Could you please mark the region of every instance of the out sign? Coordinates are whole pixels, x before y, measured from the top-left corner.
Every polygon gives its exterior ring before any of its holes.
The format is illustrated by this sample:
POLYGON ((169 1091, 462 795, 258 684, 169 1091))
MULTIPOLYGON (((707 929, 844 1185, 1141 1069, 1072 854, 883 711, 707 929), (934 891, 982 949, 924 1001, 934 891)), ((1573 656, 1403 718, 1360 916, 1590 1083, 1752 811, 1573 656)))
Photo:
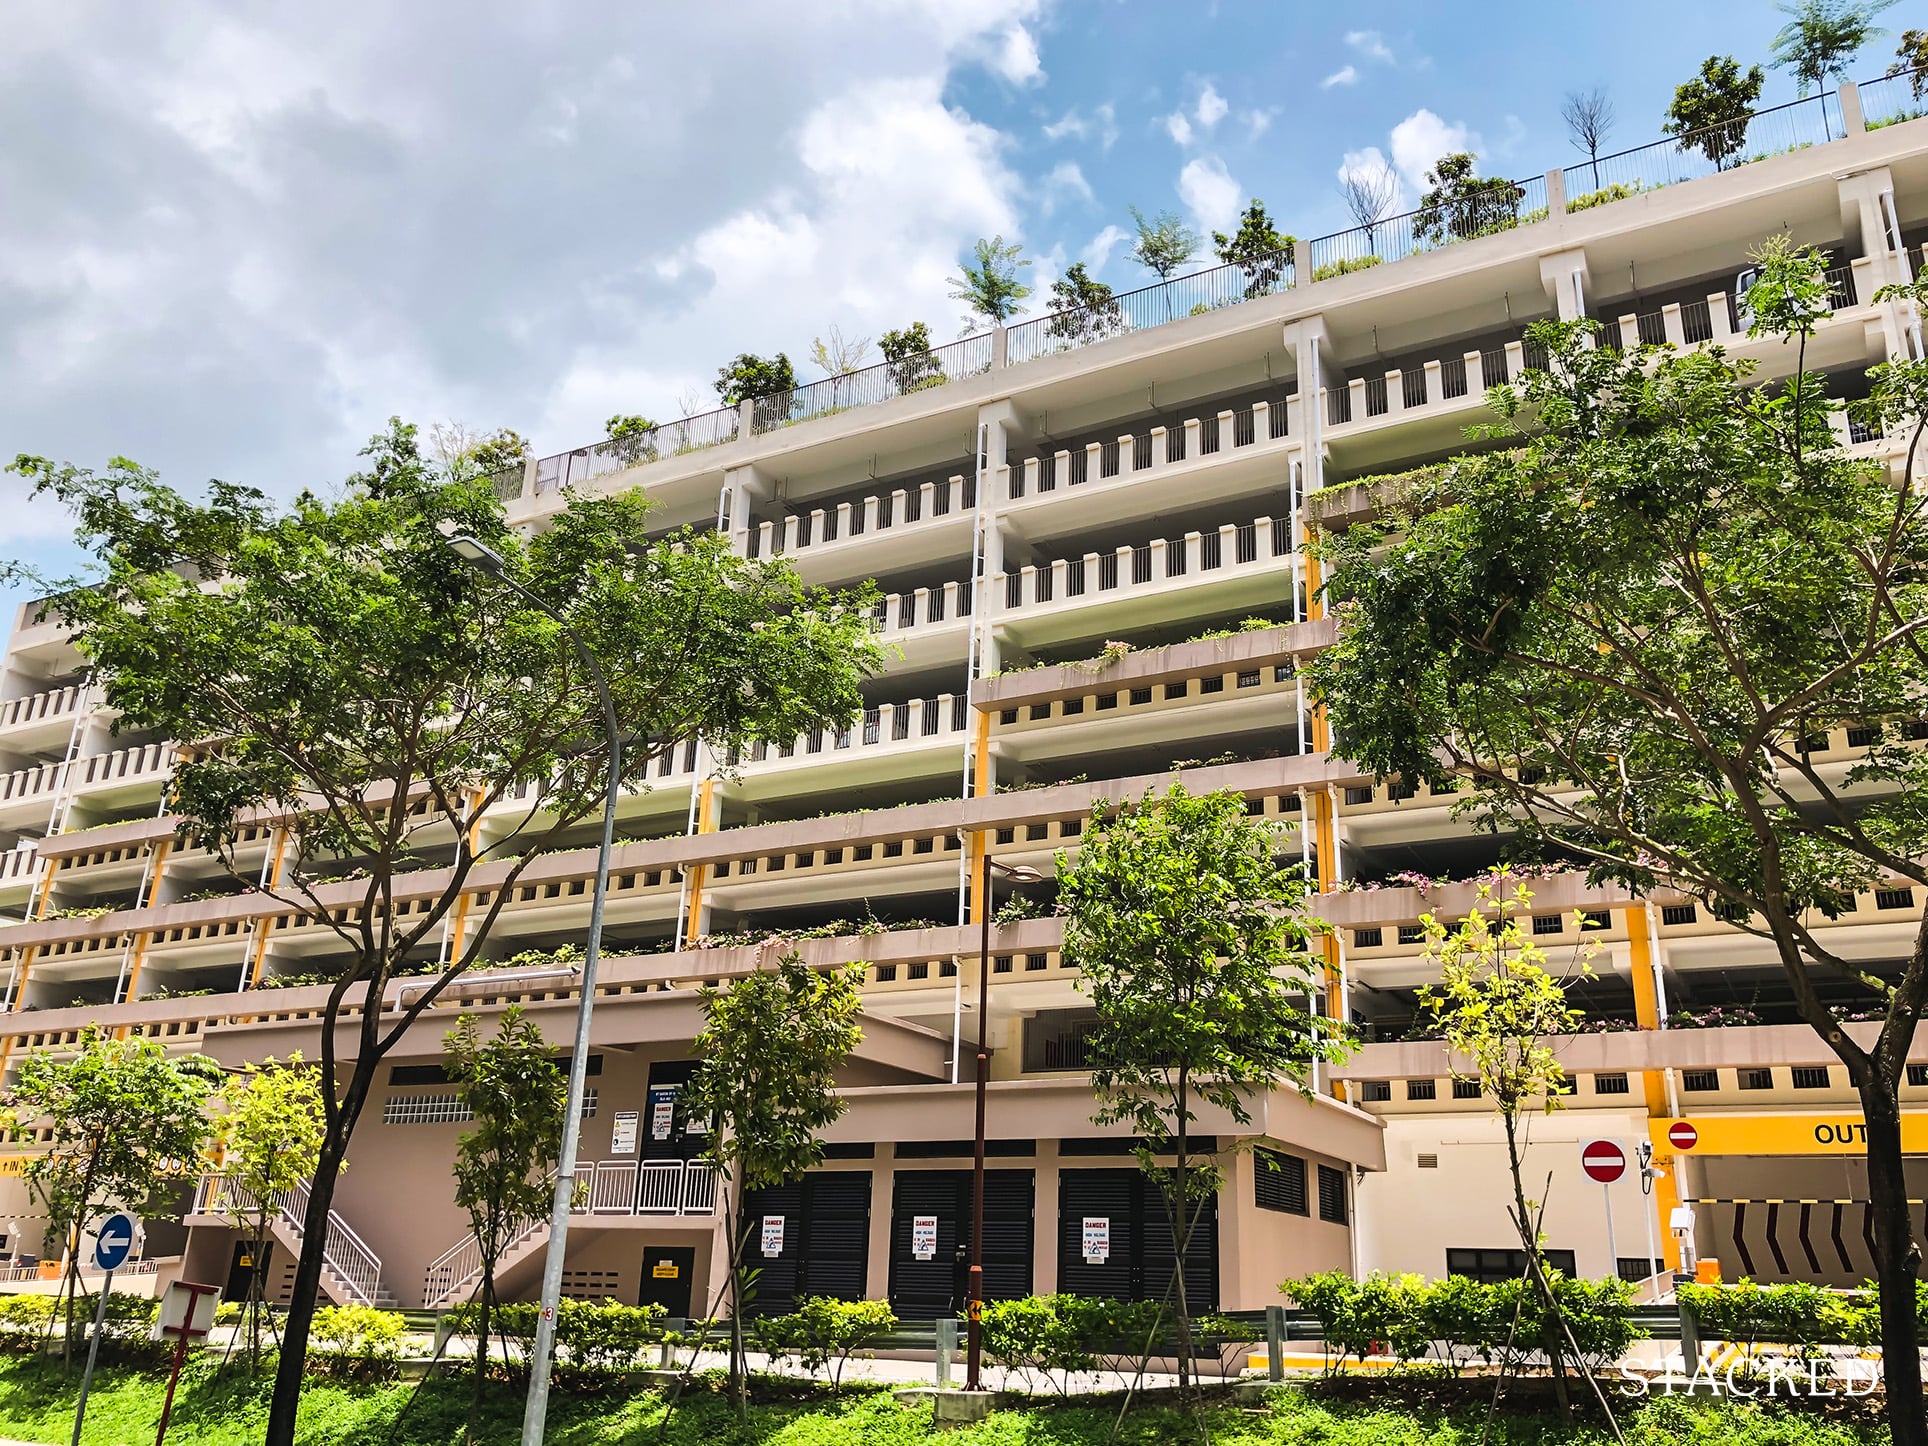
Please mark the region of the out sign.
POLYGON ((1582 1145, 1581 1160, 1583 1170, 1590 1180, 1606 1185, 1616 1182, 1625 1173, 1627 1162, 1625 1152, 1619 1144, 1610 1140, 1593 1140, 1582 1145))

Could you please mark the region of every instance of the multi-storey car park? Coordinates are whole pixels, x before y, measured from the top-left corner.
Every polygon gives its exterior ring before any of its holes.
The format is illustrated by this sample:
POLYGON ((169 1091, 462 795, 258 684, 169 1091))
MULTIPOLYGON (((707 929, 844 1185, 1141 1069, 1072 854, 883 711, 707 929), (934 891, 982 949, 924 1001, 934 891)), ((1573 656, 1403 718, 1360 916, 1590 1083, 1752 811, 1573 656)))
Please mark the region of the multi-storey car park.
MULTIPOLYGON (((1528 365, 1521 328, 1538 317, 1594 317, 1607 344, 1723 345, 1784 376, 1791 351, 1747 336, 1738 292, 1752 246, 1781 230, 1830 252, 1836 309, 1808 350, 1841 395, 1859 394, 1869 364, 1922 349, 1917 319, 1875 293, 1914 274, 1928 230, 1928 134, 1903 76, 1757 116, 1746 161, 1692 175, 1673 141, 1520 184, 1517 225, 1449 244, 1417 245, 1406 219, 1309 243, 1276 280, 1224 268, 1125 297, 1107 314, 1040 317, 903 362, 530 464, 497 480, 512 522, 540 529, 569 486, 644 489, 660 527, 720 527, 746 556, 784 555, 812 582, 878 581, 877 629, 898 648, 857 722, 723 760, 692 739, 622 803, 582 1152, 588 1190, 571 1231, 567 1291, 703 1311, 722 1260, 716 1186, 676 1100, 701 1014, 693 985, 757 967, 763 936, 800 931, 806 959, 866 966, 864 1041, 843 1077, 849 1106, 809 1180, 750 1202, 787 1227, 757 1286, 765 1309, 805 1292, 889 1297, 903 1317, 927 1317, 959 1305, 968 1222, 978 920, 1002 911, 992 945, 987 1292, 1163 1293, 1171 1264, 1161 1207, 1118 1135, 1091 1125, 1083 1007, 1045 884, 971 897, 979 852, 1049 871, 1093 806, 1166 783, 1239 791, 1317 878, 1333 1008, 1367 1041, 1345 1065, 1254 1102, 1250 1124, 1207 1118, 1230 1163, 1193 1270, 1192 1304, 1256 1308, 1290 1275, 1324 1269, 1516 1272, 1501 1141, 1488 1107, 1414 1027, 1426 971, 1418 918, 1463 914, 1503 845, 1452 814, 1452 798, 1365 776, 1335 756, 1297 667, 1332 638, 1305 540, 1370 506, 1356 479, 1423 466, 1462 449, 1486 388, 1528 365), (1078 1244, 1084 1216, 1111 1220, 1111 1255, 1088 1263, 1078 1244), (936 1217, 936 1250, 917 1250, 916 1218, 936 1217)), ((1852 1091, 1792 1006, 1766 947, 1682 899, 1634 899, 1568 874, 1535 879, 1532 931, 1560 967, 1588 933, 1601 949, 1573 996, 1602 1030, 1563 1042, 1574 1089, 1565 1112, 1534 1122, 1529 1173, 1552 1173, 1548 1243, 1582 1272, 1645 1275, 1649 1227, 1673 1264, 1672 1209, 1688 1201, 1701 1253, 1758 1278, 1854 1283, 1871 1274, 1852 1091), (1582 1180, 1579 1141, 1653 1142, 1666 1173, 1650 1201, 1631 1174, 1605 1191, 1582 1180)), ((0 828, 18 846, 0 856, 6 1059, 71 1048, 89 1022, 238 1063, 315 1049, 335 940, 230 879, 166 814, 170 740, 114 733, 71 643, 29 603, 5 651, 0 828)), ((395 1051, 336 1196, 325 1289, 336 1299, 442 1306, 473 1288, 476 1264, 446 1182, 462 1115, 439 1061, 453 1019, 520 1003, 560 1041, 574 1007, 572 976, 540 955, 582 941, 595 862, 588 836, 522 875, 477 969, 395 1051)), ((192 1279, 230 1279, 241 1257, 208 1182, 183 1185, 184 1226, 153 1226, 147 1249, 192 1279)), ((1825 924, 1831 946, 1876 968, 1904 956, 1922 901, 1900 883, 1825 924)), ((17 1178, 0 1183, 11 1254, 39 1247, 33 1208, 17 1178)), ((505 1261, 504 1289, 532 1293, 547 1224, 533 1228, 505 1261)), ((282 833, 263 817, 241 847, 264 883, 282 866, 282 833)), ((272 1279, 285 1290, 302 1210, 283 1213, 272 1279)), ((1844 770, 1870 740, 1850 730, 1811 742, 1844 770)), ((1892 463, 1900 445, 1841 423, 1844 446, 1892 463)), ((1928 1101, 1927 1042, 1903 1098, 1928 1101)))

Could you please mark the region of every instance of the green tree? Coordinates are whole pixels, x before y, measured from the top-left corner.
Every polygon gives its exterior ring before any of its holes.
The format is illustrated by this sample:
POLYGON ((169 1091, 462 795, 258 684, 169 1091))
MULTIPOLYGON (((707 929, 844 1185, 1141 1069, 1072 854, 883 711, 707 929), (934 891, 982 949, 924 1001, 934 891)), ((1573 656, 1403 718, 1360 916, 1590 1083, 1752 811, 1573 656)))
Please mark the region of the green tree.
POLYGON ((1583 1015, 1568 1005, 1564 985, 1547 970, 1544 953, 1520 927, 1519 916, 1530 908, 1532 893, 1522 884, 1508 894, 1490 884, 1478 885, 1479 905, 1451 932, 1429 913, 1423 919, 1426 958, 1438 981, 1418 989, 1419 1002, 1441 1029, 1455 1077, 1476 1081, 1502 1121, 1513 1193, 1512 1214, 1542 1308, 1541 1348, 1546 1352, 1561 1409, 1569 1409, 1559 1313, 1535 1210, 1540 1202, 1528 1198, 1523 1177, 1521 1118, 1532 1109, 1551 1114, 1562 1108, 1568 1077, 1550 1041, 1579 1027, 1583 1015))
POLYGON ((503 1254, 537 1224, 546 1220, 552 1203, 566 1107, 566 1080, 539 1028, 513 1004, 502 1013, 494 1038, 484 1042, 473 1014, 446 1034, 445 1065, 459 1100, 471 1112, 475 1126, 459 1138, 454 1167, 455 1203, 467 1212, 480 1261, 479 1309, 468 1435, 473 1438, 488 1366, 491 1319, 496 1302, 496 1268, 503 1254))
POLYGON ((1022 302, 1032 294, 1032 289, 1019 280, 1019 272, 1031 266, 1018 243, 1005 243, 1001 234, 992 238, 980 238, 972 247, 972 260, 961 262, 950 295, 952 299, 962 302, 973 316, 980 316, 994 325, 1003 325, 1023 311, 1022 302))
POLYGON ((1824 86, 1830 77, 1840 82, 1848 79, 1846 63, 1872 40, 1886 33, 1873 23, 1876 15, 1892 7, 1898 0, 1801 0, 1795 4, 1781 3, 1775 7, 1791 19, 1773 38, 1773 65, 1794 75, 1801 96, 1824 86))
POLYGON ((1322 962, 1307 949, 1306 882, 1298 863, 1280 867, 1277 830, 1247 815, 1244 797, 1230 791, 1194 796, 1175 781, 1167 792, 1117 806, 1097 805, 1074 860, 1063 850, 1057 858, 1066 961, 1082 971, 1076 987, 1091 999, 1097 1017, 1089 1041, 1098 1125, 1126 1124, 1138 1139, 1137 1158, 1164 1195, 1177 1263, 1173 1285, 1182 1384, 1190 1371, 1192 1322, 1184 1269, 1202 1203, 1221 1187, 1224 1172, 1217 1155, 1195 1149, 1196 1108, 1212 1107, 1242 1124, 1250 1121, 1249 1100, 1285 1083, 1302 1089, 1313 1061, 1343 1054, 1343 1026, 1310 1012, 1300 1001, 1320 989, 1322 962))
POLYGON ((223 1111, 214 1122, 214 1139, 222 1154, 222 1211, 247 1241, 251 1265, 244 1314, 249 1337, 248 1358, 251 1373, 258 1365, 262 1319, 266 1313, 266 1260, 279 1207, 276 1199, 314 1176, 324 1132, 323 1092, 319 1072, 293 1053, 284 1064, 271 1057, 258 1066, 249 1065, 225 1090, 223 1111))
POLYGON ((1524 194, 1521 187, 1502 177, 1481 177, 1475 174, 1476 157, 1468 152, 1454 152, 1439 159, 1425 177, 1430 188, 1423 193, 1413 218, 1414 237, 1435 244, 1468 239, 1511 228, 1518 223, 1518 209, 1524 194))
POLYGON ((1161 282, 1168 282, 1180 269, 1195 259, 1202 244, 1202 238, 1175 213, 1168 210, 1148 219, 1136 206, 1128 208, 1136 233, 1130 253, 1131 259, 1157 275, 1161 282))
POLYGON ((747 1192, 795 1182, 824 1158, 820 1132, 842 1115, 847 1104, 837 1089, 835 1075, 860 1040, 861 965, 820 972, 810 970, 793 951, 767 970, 701 991, 705 1023, 693 1046, 701 1065, 683 1092, 683 1107, 693 1116, 710 1118, 704 1156, 724 1178, 729 1229, 727 1289, 731 1321, 730 1388, 740 1415, 746 1410, 743 1316, 746 1294, 745 1250, 750 1227, 744 1204, 747 1192))
POLYGON ((1681 150, 1698 150, 1720 170, 1742 151, 1750 119, 1765 82, 1764 72, 1758 64, 1743 73, 1732 56, 1711 56, 1703 62, 1698 75, 1677 87, 1662 133, 1678 137, 1681 150))
MULTIPOLYGON (((1928 755, 1903 728, 1928 698, 1928 495, 1890 480, 1914 475, 1928 417, 1928 363, 1898 360, 1871 369, 1869 398, 1851 408, 1875 432, 1907 438, 1907 457, 1893 469, 1851 457, 1835 445, 1826 379, 1805 371, 1806 346, 1829 307, 1824 255, 1777 240, 1757 252, 1763 279, 1749 294, 1756 335, 1778 335, 1793 349, 1794 376, 1762 386, 1752 364, 1717 350, 1625 356, 1588 345, 1586 323, 1540 324, 1528 333, 1548 350, 1549 367, 1495 393, 1496 431, 1513 449, 1460 459, 1393 500, 1380 520, 1327 540, 1328 593, 1343 619, 1336 644, 1312 669, 1341 753, 1381 776, 1467 781, 1467 806, 1541 852, 1563 852, 1637 893, 1676 887, 1772 947, 1797 1011, 1842 1062, 1863 1109, 1888 1408, 1895 1442, 1924 1442, 1914 1284, 1919 1258, 1903 1176, 1898 1091, 1928 986, 1928 916, 1904 959, 1879 967, 1840 955, 1810 922, 1851 905, 1855 893, 1894 878, 1928 886, 1928 755), (1850 723, 1877 736, 1843 775, 1812 758, 1803 740, 1850 723), (1886 1010, 1875 1043, 1865 1049, 1843 1027, 1845 1011, 1875 1000, 1886 1010), (1842 979, 1858 984, 1863 999, 1839 999, 1842 979)), ((1922 305, 1928 285, 1884 293, 1922 305)))
POLYGON ((606 422, 606 433, 612 452, 628 466, 656 460, 659 450, 656 434, 658 423, 644 416, 632 414, 614 414, 606 422))
POLYGON ((901 330, 886 331, 880 339, 879 346, 899 393, 908 393, 941 384, 947 379, 933 351, 931 337, 926 323, 917 320, 901 330))
POLYGON ((1111 286, 1091 278, 1083 262, 1072 264, 1052 285, 1053 310, 1046 327, 1047 335, 1061 339, 1075 347, 1119 333, 1125 329, 1121 307, 1111 286))
POLYGON ((197 1170, 212 1136, 206 1109, 223 1076, 214 1061, 198 1054, 171 1060, 162 1045, 141 1038, 118 1039, 87 1025, 71 1058, 57 1059, 38 1049, 22 1060, 16 1082, 4 1097, 6 1135, 37 1147, 22 1171, 26 1185, 47 1209, 49 1250, 57 1244, 69 1260, 64 1282, 66 1351, 70 1355, 77 1340, 75 1302, 80 1293, 81 1236, 89 1221, 111 1206, 148 1218, 178 1218, 176 1199, 183 1171, 197 1170))
POLYGON ((738 354, 730 363, 721 368, 713 385, 723 405, 734 408, 745 400, 759 400, 777 397, 796 388, 797 380, 793 366, 786 353, 778 352, 773 357, 765 358, 749 353, 738 354))
POLYGON ((1928 94, 1928 31, 1908 29, 1903 32, 1895 53, 1897 58, 1886 73, 1890 76, 1909 75, 1912 94, 1918 101, 1928 94))
POLYGON ((368 467, 329 502, 304 494, 283 510, 252 489, 215 482, 205 503, 189 499, 124 459, 102 474, 25 457, 15 467, 70 508, 95 575, 61 588, 54 607, 126 727, 211 747, 183 749, 168 786, 178 822, 238 879, 259 884, 259 865, 236 860, 242 832, 262 816, 277 820, 286 840, 281 869, 259 895, 278 916, 311 923, 334 944, 340 968, 319 1020, 327 1125, 309 1200, 267 1434, 269 1446, 289 1446, 336 1177, 384 1057, 481 954, 522 870, 602 805, 609 761, 601 703, 552 615, 500 581, 456 562, 444 534, 470 533, 503 557, 503 575, 561 614, 603 662, 614 712, 629 738, 619 781, 632 789, 677 741, 700 733, 724 751, 850 719, 862 705, 860 682, 880 661, 862 595, 812 592, 781 562, 737 559, 723 537, 686 531, 651 540, 640 493, 574 498, 531 540, 511 531, 487 481, 448 475, 421 459, 413 428, 396 421, 367 448, 368 467), (455 952, 428 987, 397 997, 390 981, 434 952, 462 899, 475 895, 455 952), (357 861, 357 877, 337 879, 342 859, 357 861), (492 868, 485 891, 473 881, 479 865, 492 868))
POLYGON ((1280 290, 1286 284, 1285 271, 1294 263, 1296 238, 1277 231, 1262 202, 1253 197, 1241 218, 1238 229, 1231 236, 1214 230, 1212 237, 1216 253, 1222 264, 1239 266, 1246 276, 1245 299, 1251 299, 1280 290))
MULTIPOLYGON (((1130 253, 1131 259, 1157 275, 1161 283, 1169 283, 1176 273, 1195 259, 1203 243, 1202 237, 1172 211, 1162 211, 1149 220, 1136 206, 1128 208, 1136 232, 1130 253)), ((1168 285, 1164 297, 1168 318, 1174 314, 1168 285)))

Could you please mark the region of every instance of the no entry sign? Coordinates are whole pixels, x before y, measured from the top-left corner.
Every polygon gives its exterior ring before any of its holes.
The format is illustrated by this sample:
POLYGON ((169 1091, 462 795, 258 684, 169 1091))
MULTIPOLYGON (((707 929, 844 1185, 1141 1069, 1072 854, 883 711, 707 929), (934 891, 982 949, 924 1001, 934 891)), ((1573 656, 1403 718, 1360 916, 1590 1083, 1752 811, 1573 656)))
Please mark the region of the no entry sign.
POLYGON ((1618 1143, 1608 1140, 1593 1140, 1583 1143, 1581 1155, 1582 1168, 1590 1180, 1605 1185, 1615 1182, 1624 1174, 1627 1162, 1625 1152, 1618 1143))
POLYGON ((1668 1141, 1675 1149, 1683 1151, 1692 1150, 1698 1142, 1698 1131, 1691 1123, 1683 1120, 1676 1122, 1670 1126, 1668 1133, 1668 1141))

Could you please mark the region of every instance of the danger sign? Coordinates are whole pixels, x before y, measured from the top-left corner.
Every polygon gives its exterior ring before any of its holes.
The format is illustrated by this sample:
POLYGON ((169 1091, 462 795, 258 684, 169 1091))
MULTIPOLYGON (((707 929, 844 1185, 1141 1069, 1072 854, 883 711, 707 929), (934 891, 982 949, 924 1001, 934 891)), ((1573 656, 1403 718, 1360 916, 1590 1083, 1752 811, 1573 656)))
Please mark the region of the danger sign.
POLYGON ((1087 1263, 1104 1263, 1110 1255, 1110 1217, 1082 1217, 1082 1256, 1087 1263))
POLYGON ((1610 1140, 1592 1140, 1583 1144, 1581 1152, 1582 1169, 1590 1180, 1607 1185, 1619 1180, 1625 1172, 1627 1163, 1625 1152, 1619 1144, 1610 1140))
POLYGON ((1668 1141, 1675 1149, 1683 1151, 1691 1150, 1697 1145, 1699 1138, 1698 1130, 1689 1122, 1683 1120, 1673 1123, 1668 1130, 1668 1141))

